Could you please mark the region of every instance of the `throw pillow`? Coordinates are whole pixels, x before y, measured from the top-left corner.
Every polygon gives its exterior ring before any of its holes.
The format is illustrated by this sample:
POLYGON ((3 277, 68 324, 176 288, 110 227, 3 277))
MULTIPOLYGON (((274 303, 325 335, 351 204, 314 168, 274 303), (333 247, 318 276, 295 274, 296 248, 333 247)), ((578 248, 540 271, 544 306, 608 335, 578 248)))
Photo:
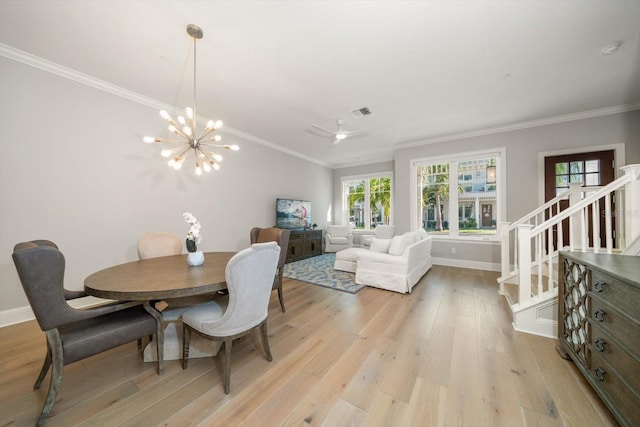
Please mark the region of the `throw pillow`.
POLYGON ((389 254, 397 256, 401 255, 407 247, 413 243, 413 239, 408 236, 400 235, 402 236, 394 236, 391 240, 388 251, 389 254))
POLYGON ((388 253, 388 251, 391 241, 391 239, 382 239, 374 237, 371 240, 370 248, 369 250, 373 252, 386 253, 388 253))

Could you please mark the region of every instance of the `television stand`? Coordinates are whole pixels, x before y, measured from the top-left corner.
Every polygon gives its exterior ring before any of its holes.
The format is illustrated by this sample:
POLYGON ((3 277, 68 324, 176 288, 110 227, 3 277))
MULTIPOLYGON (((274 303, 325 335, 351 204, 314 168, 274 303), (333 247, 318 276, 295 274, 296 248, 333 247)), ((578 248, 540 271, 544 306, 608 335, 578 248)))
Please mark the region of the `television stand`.
POLYGON ((292 262, 312 257, 317 256, 322 254, 322 229, 310 230, 296 229, 290 231, 290 235, 287 252, 286 263, 292 262))

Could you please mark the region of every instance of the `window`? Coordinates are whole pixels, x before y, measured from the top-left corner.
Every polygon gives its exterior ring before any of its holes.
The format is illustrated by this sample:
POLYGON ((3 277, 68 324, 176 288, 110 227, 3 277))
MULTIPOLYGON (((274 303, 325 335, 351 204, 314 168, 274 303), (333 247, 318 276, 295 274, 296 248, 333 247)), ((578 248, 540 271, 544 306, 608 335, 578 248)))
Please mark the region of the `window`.
POLYGON ((345 223, 349 223, 357 229, 373 229, 379 224, 389 224, 393 223, 392 214, 392 185, 391 172, 381 174, 343 178, 342 182, 345 223))
POLYGON ((555 171, 556 195, 561 194, 569 188, 569 183, 581 183, 585 186, 600 186, 600 159, 593 160, 584 160, 565 162, 561 162, 555 163, 555 171))
POLYGON ((429 234, 442 237, 485 238, 496 238, 496 224, 504 218, 503 188, 504 182, 502 160, 504 156, 504 149, 496 151, 462 154, 460 156, 430 159, 422 159, 413 161, 415 184, 412 219, 416 227, 425 229, 429 234))

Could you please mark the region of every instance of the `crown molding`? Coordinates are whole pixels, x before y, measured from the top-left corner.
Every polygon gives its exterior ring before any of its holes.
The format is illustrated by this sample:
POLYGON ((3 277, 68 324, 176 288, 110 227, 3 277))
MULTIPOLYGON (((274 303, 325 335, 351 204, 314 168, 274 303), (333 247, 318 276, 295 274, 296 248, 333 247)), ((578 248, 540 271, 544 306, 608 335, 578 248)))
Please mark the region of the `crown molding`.
POLYGON ((410 148, 420 146, 463 139, 507 132, 550 125, 597 117, 633 111, 640 110, 640 102, 634 104, 613 106, 604 108, 546 118, 516 123, 466 132, 449 134, 436 137, 410 141, 395 144, 394 147, 398 149, 410 148))
MULTIPOLYGON (((91 76, 20 50, 0 42, 0 56, 4 57, 61 77, 149 107, 158 110, 165 110, 174 114, 181 114, 181 109, 175 106, 170 105, 91 76)), ((332 169, 330 165, 297 152, 283 147, 261 138, 231 127, 226 126, 219 131, 284 153, 332 169)), ((208 119, 198 116, 198 122, 206 123, 208 119)))

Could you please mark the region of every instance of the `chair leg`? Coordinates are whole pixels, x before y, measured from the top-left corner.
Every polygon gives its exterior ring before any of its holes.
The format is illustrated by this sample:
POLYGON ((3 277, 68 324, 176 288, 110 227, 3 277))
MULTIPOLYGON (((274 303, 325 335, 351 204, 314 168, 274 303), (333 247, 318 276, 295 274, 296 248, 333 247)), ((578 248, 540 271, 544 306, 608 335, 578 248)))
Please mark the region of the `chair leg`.
POLYGON ((225 394, 230 394, 230 374, 231 358, 232 338, 224 338, 225 354, 225 361, 224 365, 225 379, 225 394))
POLYGON ((39 389, 51 365, 51 361, 52 357, 50 347, 47 341, 47 353, 40 373, 33 387, 35 389, 39 389))
POLYGON ((285 303, 284 305, 283 291, 281 286, 277 289, 278 295, 278 296, 282 312, 286 312, 285 303))
POLYGON ((267 324, 266 319, 260 326, 261 335, 262 339, 263 346, 266 354, 266 357, 268 361, 272 361, 272 357, 268 340, 267 329, 267 324))
POLYGON ((57 329, 45 331, 46 334, 48 345, 51 350, 51 358, 52 374, 48 393, 44 404, 37 422, 35 426, 43 426, 54 404, 61 385, 63 374, 63 369, 64 365, 63 360, 63 355, 62 344, 57 329))
POLYGON ((190 346, 191 330, 184 322, 183 325, 183 348, 182 369, 186 369, 188 365, 189 350, 190 346))
POLYGON ((149 301, 146 301, 143 305, 146 311, 153 316, 156 321, 157 328, 156 331, 157 362, 157 369, 159 376, 163 371, 164 345, 164 326, 160 312, 153 307, 149 301))

